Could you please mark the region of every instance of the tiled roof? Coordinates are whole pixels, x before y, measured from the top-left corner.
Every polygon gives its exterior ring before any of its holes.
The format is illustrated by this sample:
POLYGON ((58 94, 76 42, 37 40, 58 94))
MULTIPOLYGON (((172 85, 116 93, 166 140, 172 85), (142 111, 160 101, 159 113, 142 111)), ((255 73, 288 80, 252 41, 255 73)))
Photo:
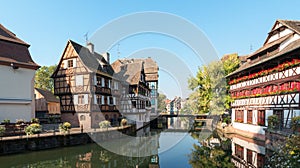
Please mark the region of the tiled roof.
MULTIPOLYGON (((117 73, 123 82, 124 81, 125 81, 132 85, 136 85, 139 84, 141 74, 143 66, 141 62, 135 62, 133 63, 128 63, 120 65, 120 68, 116 69, 115 68, 115 73, 117 73)), ((116 67, 115 65, 114 67, 116 67)))
POLYGON ((120 65, 130 63, 143 63, 144 65, 144 69, 146 80, 147 81, 157 81, 158 79, 158 71, 159 69, 157 63, 151 58, 129 58, 125 59, 120 59, 116 61, 112 64, 112 66, 115 71, 119 71, 120 65))
POLYGON ((17 66, 32 69, 38 69, 39 67, 32 59, 28 49, 29 45, 23 41, 16 37, 16 35, 11 32, 2 25, 0 23, 0 64, 10 66, 12 62, 13 63, 17 66))
POLYGON ((47 90, 44 90, 39 88, 35 88, 45 99, 47 102, 58 102, 59 104, 59 99, 55 97, 53 93, 47 90))

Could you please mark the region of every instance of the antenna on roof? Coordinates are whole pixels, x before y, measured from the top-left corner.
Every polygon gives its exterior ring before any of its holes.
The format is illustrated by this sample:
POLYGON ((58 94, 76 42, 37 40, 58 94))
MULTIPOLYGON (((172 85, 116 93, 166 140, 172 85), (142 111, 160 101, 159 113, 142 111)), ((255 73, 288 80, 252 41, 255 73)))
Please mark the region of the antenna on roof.
POLYGON ((250 46, 250 53, 253 49, 253 47, 251 43, 250 46))
POLYGON ((86 45, 88 42, 88 32, 84 34, 86 45))
POLYGON ((117 53, 119 59, 120 56, 120 43, 118 43, 117 46, 117 53))

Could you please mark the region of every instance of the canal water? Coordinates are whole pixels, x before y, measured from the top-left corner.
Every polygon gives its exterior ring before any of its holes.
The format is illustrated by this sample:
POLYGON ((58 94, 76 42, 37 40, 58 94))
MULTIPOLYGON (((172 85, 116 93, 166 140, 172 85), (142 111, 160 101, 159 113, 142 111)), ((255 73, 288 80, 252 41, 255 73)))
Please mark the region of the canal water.
MULTIPOLYGON (((231 155, 238 155, 234 147, 237 143, 240 146, 245 145, 249 145, 244 139, 230 138, 226 138, 215 131, 206 130, 196 131, 190 129, 191 123, 188 119, 182 118, 172 118, 168 120, 168 129, 164 130, 155 130, 148 127, 139 131, 137 135, 143 139, 138 142, 131 143, 127 140, 112 140, 108 142, 103 142, 102 146, 102 142, 80 146, 70 147, 40 151, 4 156, 0 157, 1 168, 8 167, 20 168, 43 167, 58 167, 67 168, 80 167, 121 168, 142 168, 155 167, 168 168, 209 167, 229 167, 240 166, 241 158, 231 155), (132 156, 124 156, 119 154, 131 152, 132 156), (118 153, 115 149, 110 150, 109 145, 118 148, 118 153)), ((253 148, 261 149, 254 145, 253 148)))

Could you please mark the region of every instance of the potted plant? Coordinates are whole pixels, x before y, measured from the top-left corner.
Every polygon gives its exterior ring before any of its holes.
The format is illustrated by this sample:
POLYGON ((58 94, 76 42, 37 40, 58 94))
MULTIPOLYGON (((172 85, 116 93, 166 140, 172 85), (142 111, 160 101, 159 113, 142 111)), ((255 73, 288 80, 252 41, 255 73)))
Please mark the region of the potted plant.
POLYGON ((39 119, 37 118, 32 118, 31 121, 31 123, 39 123, 39 119))
POLYGON ((279 127, 279 123, 278 116, 276 115, 272 115, 268 117, 268 128, 273 129, 275 129, 279 127))
POLYGON ((127 124, 127 118, 126 120, 125 118, 121 120, 121 126, 126 126, 127 124))
POLYGON ((30 135, 40 133, 42 130, 42 126, 40 124, 36 123, 33 123, 28 126, 24 128, 26 129, 24 130, 27 136, 30 135))
POLYGON ((292 118, 292 124, 291 122, 292 126, 292 130, 295 132, 296 131, 300 132, 300 116, 297 116, 292 118))
POLYGON ((111 125, 111 123, 109 121, 105 120, 103 122, 102 120, 99 124, 99 126, 101 129, 104 128, 108 129, 111 125))
POLYGON ((68 133, 71 128, 71 124, 69 122, 65 122, 61 124, 60 123, 59 128, 60 132, 63 132, 65 134, 67 131, 68 133))
POLYGON ((3 126, 0 126, 0 136, 2 137, 4 134, 6 130, 7 129, 3 126))

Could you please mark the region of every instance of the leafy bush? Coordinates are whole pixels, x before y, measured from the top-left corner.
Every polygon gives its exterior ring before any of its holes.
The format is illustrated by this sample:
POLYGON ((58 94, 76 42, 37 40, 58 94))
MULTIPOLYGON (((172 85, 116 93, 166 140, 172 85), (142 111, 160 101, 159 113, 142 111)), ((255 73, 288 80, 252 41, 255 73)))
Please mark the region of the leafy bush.
POLYGON ((102 128, 108 128, 112 125, 111 124, 109 121, 105 120, 106 121, 102 121, 99 123, 99 127, 102 128))
POLYGON ((37 118, 32 118, 31 121, 31 123, 39 123, 39 119, 37 118))
POLYGON ((24 130, 27 135, 30 135, 40 133, 42 130, 42 126, 40 124, 36 123, 33 123, 28 126, 24 128, 26 129, 24 130))
POLYGON ((5 132, 6 128, 4 126, 0 126, 0 136, 2 136, 5 132))
POLYGON ((298 127, 299 129, 300 127, 300 116, 297 116, 292 118, 292 124, 291 122, 292 126, 293 131, 296 131, 298 127))
POLYGON ((223 119, 223 122, 227 124, 231 123, 231 119, 228 115, 227 117, 223 119))
POLYGON ((1 122, 5 124, 9 124, 10 123, 10 119, 5 119, 1 122))
POLYGON ((278 116, 276 115, 272 115, 268 117, 268 128, 274 129, 279 127, 279 123, 278 116))
POLYGON ((64 123, 59 125, 60 132, 61 131, 66 132, 70 130, 71 128, 71 124, 68 122, 64 122, 64 123))

